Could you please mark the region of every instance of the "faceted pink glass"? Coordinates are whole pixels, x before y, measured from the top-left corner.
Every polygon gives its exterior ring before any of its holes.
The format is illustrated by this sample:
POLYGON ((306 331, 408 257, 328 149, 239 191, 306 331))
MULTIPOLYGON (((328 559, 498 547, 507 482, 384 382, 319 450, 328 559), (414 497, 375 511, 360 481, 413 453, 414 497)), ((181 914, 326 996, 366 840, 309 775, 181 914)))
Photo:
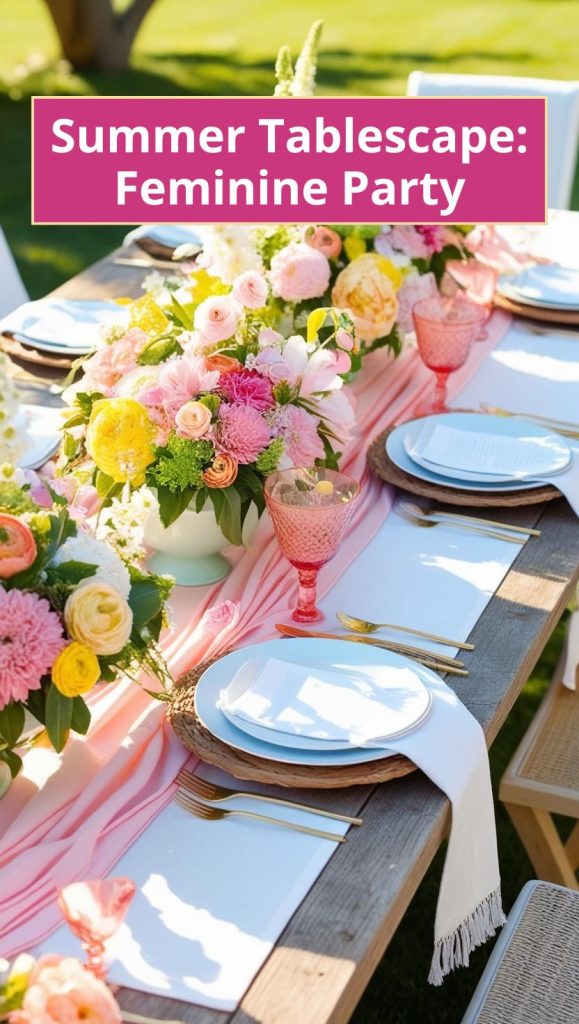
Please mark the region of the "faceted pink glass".
POLYGON ((447 262, 446 270, 463 291, 464 297, 483 308, 484 314, 476 340, 481 341, 486 339, 488 335, 484 325, 491 315, 498 274, 496 270, 476 259, 465 262, 457 260, 447 262))
POLYGON ((359 484, 350 477, 332 470, 315 468, 292 468, 274 474, 267 479, 265 485, 265 497, 281 550, 298 572, 298 603, 292 617, 297 622, 316 622, 324 619, 324 615, 316 606, 316 590, 318 570, 335 555, 351 519, 360 490, 359 484))
POLYGON ((413 316, 419 352, 423 361, 436 375, 434 402, 425 409, 421 410, 419 414, 447 411, 447 385, 449 374, 465 364, 472 345, 477 336, 484 314, 483 309, 462 297, 445 300, 438 297, 420 300, 413 308, 413 316))
POLYGON ((59 890, 58 905, 71 930, 79 939, 88 956, 86 967, 99 978, 104 978, 106 973, 103 957, 105 950, 104 942, 117 931, 123 921, 136 890, 134 883, 127 878, 117 877, 112 879, 79 882, 73 883, 59 890))

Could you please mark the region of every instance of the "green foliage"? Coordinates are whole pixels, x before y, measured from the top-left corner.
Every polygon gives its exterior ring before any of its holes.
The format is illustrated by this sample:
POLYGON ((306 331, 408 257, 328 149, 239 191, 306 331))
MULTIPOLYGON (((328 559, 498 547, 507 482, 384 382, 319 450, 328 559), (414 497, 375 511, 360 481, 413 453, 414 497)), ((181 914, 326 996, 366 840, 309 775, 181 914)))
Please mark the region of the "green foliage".
POLYGON ((280 437, 274 439, 269 445, 258 457, 256 461, 256 467, 260 473, 266 476, 272 473, 276 470, 284 451, 284 439, 280 437))
POLYGON ((95 564, 85 563, 73 560, 70 560, 55 566, 50 566, 45 570, 46 574, 45 578, 47 585, 62 584, 67 585, 72 589, 81 581, 95 574, 97 567, 95 564))
POLYGON ((37 544, 37 556, 31 567, 15 575, 3 583, 6 589, 28 589, 38 580, 40 575, 48 566, 59 547, 70 537, 76 536, 77 530, 76 524, 69 516, 66 508, 61 507, 56 511, 45 513, 48 521, 48 529, 41 534, 34 530, 37 544))
POLYGON ((6 1020, 9 1013, 21 1008, 24 995, 28 986, 28 973, 23 974, 12 974, 8 979, 4 985, 0 986, 0 1021, 6 1020))
POLYGON ((78 695, 72 699, 72 711, 70 725, 71 730, 79 734, 84 735, 88 732, 91 720, 91 713, 82 696, 78 695))
POLYGON ((10 701, 0 712, 0 739, 9 748, 15 746, 21 734, 24 727, 25 714, 23 705, 10 701))
POLYGON ((0 511, 6 512, 13 515, 19 515, 25 512, 34 510, 36 506, 34 502, 28 495, 29 487, 27 484, 24 488, 10 481, 2 481, 0 484, 0 511))
POLYGON ((52 682, 47 690, 45 710, 45 726, 52 744, 57 752, 61 752, 65 745, 71 728, 73 704, 72 698, 65 697, 52 682))
POLYGON ((195 489, 203 484, 202 474, 212 461, 214 450, 212 443, 204 440, 190 440, 178 437, 174 432, 168 440, 166 448, 158 448, 157 453, 157 462, 149 469, 148 476, 150 483, 154 486, 166 488, 172 492, 183 492, 189 489, 195 489))
POLYGON ((176 338, 171 334, 163 334, 148 342, 138 356, 138 363, 142 365, 157 365, 165 361, 172 356, 182 354, 183 350, 176 338))

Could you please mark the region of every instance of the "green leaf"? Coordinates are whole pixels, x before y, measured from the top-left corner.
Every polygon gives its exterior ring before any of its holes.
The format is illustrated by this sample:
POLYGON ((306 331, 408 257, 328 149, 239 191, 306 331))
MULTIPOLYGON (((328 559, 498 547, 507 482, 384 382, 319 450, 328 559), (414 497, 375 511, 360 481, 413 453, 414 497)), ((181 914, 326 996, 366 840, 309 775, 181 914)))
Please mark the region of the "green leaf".
POLYGON ((178 323, 182 325, 186 330, 190 331, 194 329, 194 323, 192 318, 182 305, 178 301, 173 294, 171 297, 171 311, 178 323))
POLYGON ((140 631, 147 623, 157 615, 162 608, 162 594, 156 582, 149 577, 132 584, 128 600, 129 605, 133 613, 133 628, 140 631))
POLYGON ((195 494, 194 488, 187 488, 182 491, 172 491, 167 487, 158 484, 157 489, 157 495, 159 503, 159 512, 161 520, 164 526, 167 527, 177 520, 190 504, 195 494))
POLYGON ((61 752, 66 743, 71 725, 73 702, 72 698, 63 696, 55 685, 51 684, 48 690, 46 700, 46 717, 45 726, 52 744, 57 752, 61 752))
POLYGON ((14 746, 18 740, 24 728, 25 714, 24 705, 10 701, 0 712, 0 735, 9 747, 14 746))
POLYGON ((101 499, 105 499, 110 493, 115 484, 114 479, 100 470, 97 470, 95 478, 95 485, 98 495, 101 499))
POLYGON ((90 725, 91 719, 91 713, 82 696, 77 696, 72 699, 72 710, 70 726, 71 730, 82 735, 86 734, 90 725))
POLYGON ((46 692, 44 687, 35 691, 29 691, 25 704, 25 706, 34 717, 43 724, 45 723, 46 705, 46 692))
POLYGON ((85 579, 94 575, 97 568, 96 564, 85 563, 75 560, 69 560, 56 566, 49 566, 46 571, 46 581, 50 586, 57 582, 75 585, 85 579))
POLYGON ((174 354, 181 354, 183 350, 176 338, 169 336, 164 336, 154 339, 145 346, 138 356, 138 363, 142 365, 157 365, 165 361, 174 354))
POLYGON ((142 689, 150 696, 155 699, 160 701, 171 702, 172 698, 171 694, 167 693, 163 691, 153 691, 143 687, 142 689))
POLYGON ((69 461, 75 457, 79 446, 78 440, 70 433, 66 432, 64 435, 63 444, 63 453, 69 461))
POLYGON ((75 404, 84 416, 85 420, 89 419, 92 412, 93 405, 98 401, 105 397, 102 393, 98 392, 88 393, 80 392, 75 395, 75 404))
POLYGON ((20 771, 23 763, 21 757, 12 750, 0 750, 0 759, 7 764, 10 770, 12 779, 16 777, 20 771))
POLYGON ((207 492, 205 488, 200 488, 197 492, 195 499, 195 512, 200 513, 204 506, 207 499, 207 492))
POLYGON ((218 520, 219 525, 224 535, 230 543, 238 546, 242 544, 241 499, 238 491, 233 485, 220 491, 224 499, 224 503, 223 508, 218 520))

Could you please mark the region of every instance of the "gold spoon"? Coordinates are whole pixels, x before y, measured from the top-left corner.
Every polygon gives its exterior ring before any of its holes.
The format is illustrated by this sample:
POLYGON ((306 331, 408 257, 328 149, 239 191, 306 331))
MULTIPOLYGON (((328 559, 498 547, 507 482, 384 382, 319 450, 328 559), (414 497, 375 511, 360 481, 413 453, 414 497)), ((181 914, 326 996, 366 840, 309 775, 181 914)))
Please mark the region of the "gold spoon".
POLYGON ((370 621, 352 616, 342 612, 337 612, 336 616, 342 625, 356 633, 367 634, 373 633, 380 629, 387 629, 396 631, 400 631, 424 638, 445 645, 464 650, 474 650, 474 645, 469 643, 457 641, 419 630, 403 626, 385 623, 374 623, 370 621))

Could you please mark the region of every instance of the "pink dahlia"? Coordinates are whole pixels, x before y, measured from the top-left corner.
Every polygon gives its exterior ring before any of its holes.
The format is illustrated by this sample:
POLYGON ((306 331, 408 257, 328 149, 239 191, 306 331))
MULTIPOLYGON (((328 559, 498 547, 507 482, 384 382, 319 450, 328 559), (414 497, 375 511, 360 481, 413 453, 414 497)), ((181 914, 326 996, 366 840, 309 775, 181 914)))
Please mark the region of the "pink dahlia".
POLYGON ((319 422, 317 418, 300 407, 292 405, 284 405, 276 417, 273 429, 274 436, 281 436, 285 442, 284 464, 288 466, 312 466, 316 459, 324 457, 324 447, 317 430, 319 422))
POLYGON ((275 404, 272 386, 269 380, 255 370, 242 369, 225 375, 221 378, 219 392, 224 399, 232 403, 251 407, 261 412, 273 408, 275 404))
POLYGON ((439 225, 422 225, 416 227, 416 230, 422 237, 426 246, 431 254, 437 252, 441 251, 448 242, 448 236, 444 227, 439 225))
POLYGON ((269 426, 258 410, 248 405, 232 405, 222 404, 219 411, 220 422, 216 432, 216 441, 219 449, 228 454, 240 464, 249 464, 255 461, 260 453, 266 448, 270 441, 271 435, 269 426))
POLYGON ((281 297, 285 301, 296 302, 322 296, 328 287, 330 279, 330 265, 325 255, 318 250, 303 242, 292 242, 275 254, 271 262, 270 276, 274 294, 281 297))
POLYGON ((29 692, 40 688, 42 676, 49 672, 56 658, 66 644, 59 618, 51 609, 47 601, 33 593, 27 593, 15 589, 7 592, 0 588, 0 711, 11 701, 25 701, 29 692))

